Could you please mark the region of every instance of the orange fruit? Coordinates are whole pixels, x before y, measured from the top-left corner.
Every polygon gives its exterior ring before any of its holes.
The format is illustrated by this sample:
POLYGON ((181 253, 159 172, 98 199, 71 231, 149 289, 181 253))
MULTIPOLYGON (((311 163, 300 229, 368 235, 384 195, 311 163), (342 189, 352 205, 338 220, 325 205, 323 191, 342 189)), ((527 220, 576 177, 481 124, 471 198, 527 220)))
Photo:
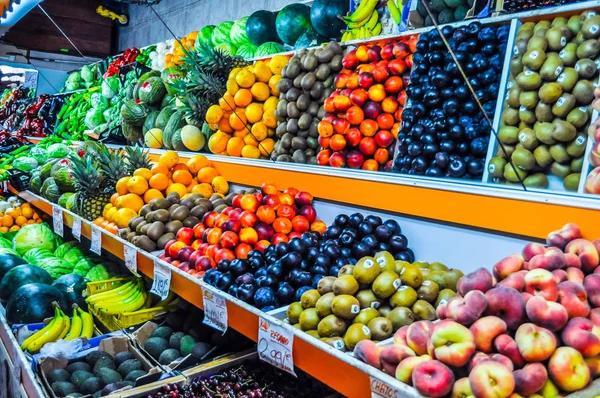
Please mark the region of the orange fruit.
POLYGON ((168 187, 166 191, 167 195, 173 192, 174 192, 178 193, 180 197, 182 197, 188 193, 187 191, 187 187, 184 185, 180 183, 174 183, 168 187))
POLYGON ((246 126, 247 120, 245 114, 245 109, 241 108, 237 108, 230 116, 229 119, 229 123, 231 127, 235 130, 241 130, 245 128, 246 126))
POLYGON ((21 206, 21 211, 22 215, 28 219, 32 218, 34 212, 32 211, 34 210, 29 207, 21 206))
POLYGON ((21 215, 21 216, 16 217, 15 221, 16 225, 21 226, 26 224, 28 220, 27 219, 27 218, 21 215))
POLYGON ((279 96, 280 93, 277 87, 279 82, 282 78, 282 76, 280 75, 274 75, 268 80, 268 85, 273 96, 279 96))
POLYGON ((24 203, 19 206, 23 209, 24 208, 29 208, 31 207, 29 203, 24 203))
POLYGON ((197 177, 199 182, 202 183, 211 183, 214 178, 218 176, 219 176, 219 174, 215 168, 211 167, 203 167, 198 173, 197 177))
POLYGON ((128 225, 130 220, 135 217, 137 216, 137 212, 132 209, 128 208, 121 208, 115 213, 114 218, 114 225, 115 223, 118 228, 126 228, 128 225))
POLYGON ((242 149, 241 153, 242 157, 246 158, 250 158, 257 159, 260 157, 260 152, 258 148, 254 146, 250 145, 245 145, 242 149))
POLYGON ((254 66, 254 74, 256 78, 259 82, 267 83, 269 80, 273 75, 273 74, 269 67, 264 62, 258 61, 254 66))
POLYGON ((253 73, 248 69, 242 69, 242 70, 238 72, 235 78, 236 83, 241 87, 244 88, 249 88, 254 84, 256 79, 253 73))
POLYGON ((277 119, 275 115, 275 109, 266 109, 264 112, 262 120, 268 128, 276 128, 277 126, 277 119))
POLYGON ((0 227, 0 232, 6 233, 7 231, 8 233, 8 227, 0 227))
POLYGON ((19 230, 20 228, 21 227, 17 225, 13 225, 13 226, 9 228, 9 232, 14 232, 19 230))
POLYGON ((268 130, 266 125, 262 122, 258 122, 253 125, 251 130, 252 134, 257 141, 261 141, 267 138, 268 130))
POLYGON ((138 176, 142 177, 147 180, 149 180, 152 176, 153 175, 151 170, 146 168, 141 168, 134 171, 133 176, 138 176))
POLYGON ((226 84, 226 88, 227 94, 234 95, 237 93, 240 88, 235 79, 236 78, 231 78, 227 80, 226 84))
POLYGON ((117 181, 116 186, 116 193, 119 195, 124 195, 128 193, 129 193, 127 186, 128 182, 131 177, 125 176, 127 177, 123 177, 117 181))
POLYGON ((178 170, 173 173, 173 177, 172 178, 175 183, 180 183, 186 186, 190 184, 192 182, 192 178, 193 178, 190 172, 186 170, 178 170))
POLYGON ((218 105, 213 105, 208 108, 208 109, 206 113, 206 121, 211 126, 218 123, 222 119, 223 115, 223 109, 218 105))
POLYGON ((135 194, 139 195, 143 195, 148 189, 148 182, 142 177, 138 176, 134 176, 129 179, 127 183, 127 188, 129 192, 135 194))
POLYGON ((111 204, 109 203, 104 206, 104 207, 102 215, 104 218, 108 219, 107 215, 109 210, 115 207, 111 204))
POLYGON ((211 136, 208 141, 208 147, 211 152, 217 154, 223 152, 226 148, 227 143, 231 136, 221 131, 218 131, 211 136))
POLYGON ((211 184, 214 192, 217 193, 225 195, 229 192, 229 186, 227 181, 224 177, 220 176, 216 176, 212 181, 211 184))
POLYGON ((169 183, 168 178, 165 174, 154 174, 149 180, 149 185, 152 189, 161 190, 159 191, 165 190, 168 186, 169 183))
POLYGON ((159 157, 159 162, 165 164, 169 169, 173 167, 179 163, 179 155, 174 151, 167 151, 159 157))
POLYGON ((259 101, 265 101, 271 96, 271 92, 269 87, 266 83, 260 82, 256 82, 251 88, 250 90, 254 98, 259 101))
POLYGON ((104 217, 112 222, 114 222, 114 217, 117 211, 118 211, 115 207, 111 207, 106 213, 106 217, 104 217))
POLYGON ((149 203, 152 199, 160 198, 164 198, 164 196, 160 190, 151 188, 153 189, 151 189, 147 190, 144 194, 143 198, 145 203, 149 203))
POLYGON ((144 204, 143 199, 139 196, 135 194, 128 194, 119 197, 116 201, 116 208, 119 209, 126 208, 134 210, 137 214, 140 210, 144 204))
POLYGON ((242 138, 235 136, 231 138, 230 138, 227 144, 227 152, 228 156, 236 157, 240 157, 242 148, 244 146, 244 142, 242 138))
POLYGON ((167 175, 169 172, 169 168, 164 164, 159 162, 155 162, 151 170, 153 173, 154 174, 162 174, 167 175))
MULTIPOLYGON (((219 99, 218 104, 219 102, 219 105, 223 111, 232 111, 234 108, 234 104, 235 104, 233 95, 236 93, 232 93, 226 92, 223 97, 219 99)), ((237 88, 236 91, 237 93, 237 88)))
POLYGON ((252 101, 253 99, 253 95, 251 91, 247 89, 241 89, 235 94, 234 99, 235 105, 239 107, 245 107, 249 105, 252 101))
POLYGON ((206 198, 210 198, 210 196, 214 193, 211 184, 205 183, 200 183, 192 188, 191 193, 197 193, 202 195, 206 198))
POLYGON ((218 130, 219 130, 226 133, 232 133, 233 131, 229 123, 229 118, 230 114, 225 115, 218 124, 217 126, 218 130))
POLYGON ((174 166, 171 170, 173 172, 180 170, 190 171, 186 163, 178 163, 178 164, 174 166))
POLYGON ((243 138, 250 133, 250 131, 247 127, 241 130, 235 131, 233 135, 234 137, 243 138))
POLYGON ((271 59, 269 63, 269 67, 274 75, 281 75, 281 72, 284 66, 288 63, 289 59, 287 56, 281 55, 276 55, 271 59))
POLYGON ((275 141, 271 138, 267 138, 259 143, 258 148, 263 156, 269 156, 273 153, 275 141))
POLYGON ((246 107, 245 111, 245 115, 249 123, 255 123, 259 122, 262 118, 263 112, 263 107, 261 104, 257 103, 251 103, 246 107))
POLYGON ((16 208, 9 212, 7 214, 11 216, 15 219, 20 216, 21 216, 21 213, 20 208, 16 208))
POLYGON ((279 98, 276 96, 271 96, 264 102, 263 107, 264 110, 269 109, 276 109, 277 107, 279 102, 279 98))
POLYGON ((202 155, 195 155, 189 159, 187 163, 188 169, 192 174, 197 174, 198 172, 201 168, 209 166, 210 163, 206 156, 202 155))
POLYGON ((244 143, 247 145, 250 145, 256 147, 258 146, 258 142, 254 137, 252 134, 248 134, 242 139, 244 139, 244 143))
POLYGON ((194 186, 198 185, 198 182, 196 178, 193 178, 190 184, 187 185, 188 194, 189 193, 190 193, 194 186))

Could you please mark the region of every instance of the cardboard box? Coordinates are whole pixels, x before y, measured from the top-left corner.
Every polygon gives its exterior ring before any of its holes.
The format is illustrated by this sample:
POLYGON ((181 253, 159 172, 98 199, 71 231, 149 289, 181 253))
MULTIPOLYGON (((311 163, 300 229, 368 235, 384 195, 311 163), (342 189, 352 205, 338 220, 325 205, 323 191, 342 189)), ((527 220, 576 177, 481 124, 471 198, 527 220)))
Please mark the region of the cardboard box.
MULTIPOLYGON (((147 359, 131 342, 128 337, 123 335, 109 338, 102 340, 96 350, 103 351, 113 356, 118 353, 126 351, 131 352, 135 359, 139 360, 142 365, 144 370, 149 373, 145 376, 138 378, 135 383, 135 387, 125 387, 124 389, 118 390, 119 392, 136 388, 143 385, 157 381, 163 373, 161 368, 156 366, 147 359)), ((94 351, 94 349, 81 352, 71 358, 58 358, 46 357, 39 360, 37 367, 43 386, 51 398, 62 398, 55 395, 45 374, 55 369, 63 369, 71 362, 84 358, 89 352, 94 351)), ((87 395, 84 397, 91 397, 91 395, 87 395)))

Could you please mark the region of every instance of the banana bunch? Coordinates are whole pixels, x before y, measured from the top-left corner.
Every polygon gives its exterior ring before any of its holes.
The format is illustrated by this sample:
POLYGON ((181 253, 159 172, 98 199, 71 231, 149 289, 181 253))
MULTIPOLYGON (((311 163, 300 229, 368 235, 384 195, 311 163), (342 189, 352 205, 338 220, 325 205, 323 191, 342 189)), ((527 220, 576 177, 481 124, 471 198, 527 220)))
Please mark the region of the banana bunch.
POLYGON ((401 0, 397 0, 401 2, 398 6, 395 0, 388 0, 387 2, 387 6, 391 16, 397 25, 399 25, 401 21, 402 15, 402 11, 403 5, 401 0))
POLYGON ((85 300, 89 305, 102 314, 111 315, 117 315, 122 313, 135 311, 143 308, 147 304, 148 295, 140 279, 128 282, 121 286, 111 290, 90 296, 85 300))
POLYGON ((91 338, 93 334, 93 320, 90 314, 82 310, 75 304, 73 306, 73 319, 71 320, 60 308, 58 304, 54 301, 53 305, 55 313, 53 319, 45 327, 28 337, 21 345, 21 349, 33 353, 37 353, 47 343, 55 342, 61 339, 70 340, 80 337, 84 337, 91 338))
POLYGON ((375 9, 379 1, 380 0, 361 0, 361 2, 355 11, 350 15, 343 18, 348 28, 342 36, 342 42, 359 39, 364 39, 381 34, 382 29, 382 25, 379 19, 379 12, 375 9))

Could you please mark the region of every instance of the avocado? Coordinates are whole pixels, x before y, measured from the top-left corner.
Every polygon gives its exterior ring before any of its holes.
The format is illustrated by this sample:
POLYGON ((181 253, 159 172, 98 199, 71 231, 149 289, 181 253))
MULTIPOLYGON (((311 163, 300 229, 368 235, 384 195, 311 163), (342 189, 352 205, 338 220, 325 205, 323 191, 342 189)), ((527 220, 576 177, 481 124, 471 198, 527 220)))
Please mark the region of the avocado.
POLYGON ((188 335, 182 337, 180 344, 180 351, 183 356, 185 356, 189 355, 192 351, 193 347, 196 342, 194 338, 188 335))
POLYGON ((124 362, 131 359, 135 359, 132 353, 128 351, 123 351, 116 354, 115 355, 114 359, 117 366, 118 367, 124 362))
POLYGON ((74 385, 69 382, 65 381, 59 381, 52 383, 51 387, 54 393, 59 397, 64 397, 72 393, 76 392, 76 389, 74 385))
POLYGON ((71 374, 70 381, 75 387, 76 385, 77 390, 82 390, 85 382, 88 378, 91 378, 95 376, 91 373, 87 371, 83 370, 77 370, 71 374))
POLYGON ((94 366, 93 373, 96 374, 101 369, 108 368, 106 369, 116 370, 117 368, 112 357, 103 357, 98 360, 94 366))
POLYGON ((442 0, 428 0, 428 5, 430 9, 434 12, 439 12, 447 8, 445 2, 442 0))
POLYGON ((169 338, 173 332, 172 328, 168 326, 161 326, 157 328, 156 328, 152 334, 151 333, 151 337, 160 337, 164 339, 169 339, 169 338))
POLYGON ((168 365, 172 362, 179 358, 181 354, 178 350, 169 348, 161 353, 159 359, 159 363, 163 365, 168 365))
POLYGON ((105 384, 100 377, 90 377, 84 381, 82 388, 80 390, 88 394, 93 394, 98 391, 102 390, 105 384))
POLYGON ((180 345, 181 339, 186 335, 182 332, 175 332, 170 336, 169 340, 169 344, 170 348, 176 349, 180 349, 180 345))
POLYGON ((69 381, 70 379, 70 374, 67 370, 63 369, 54 369, 45 375, 48 381, 51 386, 54 382, 61 381, 69 381))
POLYGON ((128 381, 134 382, 139 378, 144 376, 148 373, 146 371, 142 370, 133 370, 133 371, 126 375, 125 379, 123 380, 128 381))
POLYGON ((143 367, 139 360, 135 359, 128 359, 119 365, 117 371, 124 377, 131 372, 135 370, 141 370, 143 367))
POLYGON ((167 340, 163 338, 159 337, 151 337, 145 342, 144 348, 153 358, 158 359, 162 352, 169 348, 169 344, 167 340))
POLYGON ((96 362, 101 358, 107 357, 112 358, 109 354, 103 351, 93 351, 86 355, 85 361, 91 366, 95 366, 96 362))
POLYGON ((194 344, 191 354, 196 358, 200 359, 209 351, 213 348, 210 344, 202 342, 197 342, 199 343, 194 344))
POLYGON ((122 380, 122 376, 116 371, 112 369, 108 368, 100 368, 96 374, 103 382, 106 385, 118 382, 122 380))
POLYGON ((79 361, 78 362, 74 362, 68 365, 65 369, 67 372, 72 373, 76 371, 77 370, 85 370, 89 372, 92 372, 93 367, 88 364, 87 362, 79 361))

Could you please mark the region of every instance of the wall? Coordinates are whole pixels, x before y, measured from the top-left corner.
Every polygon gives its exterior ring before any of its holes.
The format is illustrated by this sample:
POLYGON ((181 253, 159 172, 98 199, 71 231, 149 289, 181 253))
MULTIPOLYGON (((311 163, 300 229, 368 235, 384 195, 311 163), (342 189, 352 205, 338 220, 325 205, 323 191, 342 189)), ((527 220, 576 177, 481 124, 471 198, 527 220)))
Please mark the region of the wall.
MULTIPOLYGON (((295 0, 164 0, 153 8, 160 16, 176 36, 183 36, 192 31, 201 29, 203 26, 211 24, 215 25, 226 20, 233 20, 249 15, 258 9, 277 10, 290 3, 299 2, 295 0)), ((157 43, 173 37, 150 7, 137 6, 129 5, 130 21, 129 26, 120 28, 118 48, 122 51, 133 46, 140 47, 157 43)))

